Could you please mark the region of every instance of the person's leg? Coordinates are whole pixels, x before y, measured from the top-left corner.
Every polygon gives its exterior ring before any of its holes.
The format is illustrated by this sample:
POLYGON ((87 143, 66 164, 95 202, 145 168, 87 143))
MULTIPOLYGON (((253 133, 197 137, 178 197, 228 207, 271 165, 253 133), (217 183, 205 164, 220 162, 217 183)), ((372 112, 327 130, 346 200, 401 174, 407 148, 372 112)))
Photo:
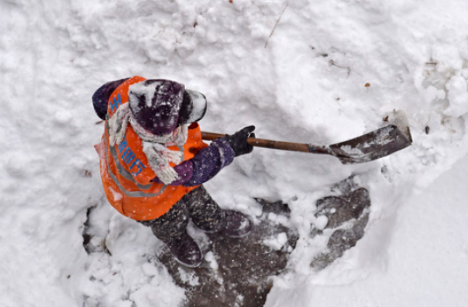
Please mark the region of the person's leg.
POLYGON ((206 232, 219 232, 224 235, 232 237, 241 237, 246 235, 252 230, 252 224, 249 218, 239 212, 221 209, 208 193, 203 186, 201 186, 187 194, 186 204, 191 218, 195 225, 206 232))
POLYGON ((179 262, 189 267, 197 267, 202 261, 203 256, 201 250, 193 239, 188 234, 186 228, 189 221, 189 214, 184 199, 182 199, 177 203, 165 214, 159 218, 154 220, 141 222, 146 226, 151 227, 154 235, 168 246, 171 252, 179 262))
POLYGON ((187 207, 190 217, 196 226, 201 229, 207 232, 215 232, 220 231, 224 227, 225 221, 225 211, 221 209, 215 201, 211 197, 202 185, 200 187, 194 190, 187 194, 186 203, 187 207))
POLYGON ((181 237, 186 232, 186 228, 188 224, 189 220, 189 214, 186 206, 184 202, 178 202, 164 215, 156 219, 149 221, 145 221, 141 223, 146 226, 150 226, 155 236, 166 244, 175 238, 181 237))

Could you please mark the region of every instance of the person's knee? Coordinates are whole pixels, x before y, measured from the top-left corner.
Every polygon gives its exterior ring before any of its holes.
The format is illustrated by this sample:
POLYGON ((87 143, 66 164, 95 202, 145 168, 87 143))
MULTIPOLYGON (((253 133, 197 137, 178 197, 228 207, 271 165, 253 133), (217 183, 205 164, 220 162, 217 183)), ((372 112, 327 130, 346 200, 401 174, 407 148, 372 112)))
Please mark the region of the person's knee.
POLYGON ((185 204, 179 203, 171 208, 168 212, 159 218, 153 220, 150 226, 152 230, 154 235, 160 239, 165 242, 171 240, 171 238, 176 238, 181 236, 186 232, 186 228, 189 222, 189 215, 186 208, 185 204))

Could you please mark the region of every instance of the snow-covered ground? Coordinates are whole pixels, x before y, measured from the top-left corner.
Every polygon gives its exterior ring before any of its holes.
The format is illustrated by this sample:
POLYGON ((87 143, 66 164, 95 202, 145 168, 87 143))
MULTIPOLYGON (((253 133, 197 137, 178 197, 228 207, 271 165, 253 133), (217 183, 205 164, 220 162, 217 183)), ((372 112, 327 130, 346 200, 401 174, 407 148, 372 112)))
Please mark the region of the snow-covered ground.
POLYGON ((91 95, 102 83, 134 75, 175 80, 206 94, 210 103, 208 113, 201 123, 203 130, 231 133, 249 124, 257 125, 257 137, 331 145, 383 126, 382 120, 395 109, 407 113, 414 140, 413 147, 372 163, 344 166, 334 158, 261 149, 237 160, 206 186, 222 207, 239 209, 254 218, 259 210, 252 197, 286 201, 292 209, 292 220, 302 239, 291 256, 288 275, 277 278, 266 306, 339 306, 393 305, 460 306, 467 297, 462 279, 468 272, 463 218, 468 214, 463 202, 467 160, 468 138, 465 127, 468 111, 468 2, 461 0, 321 1, 177 0, 173 1, 5 0, 0 1, 0 80, 1 87, 0 140, 3 146, 0 167, 0 306, 102 306, 123 307, 176 306, 185 296, 151 255, 162 246, 145 228, 119 215, 106 205, 100 181, 98 158, 92 146, 98 142, 103 131, 91 106, 91 95), (352 175, 371 193, 372 209, 365 237, 340 260, 319 273, 308 266, 324 243, 308 237, 316 222, 314 201, 328 194, 331 185, 352 175), (82 232, 88 207, 98 206, 96 234, 106 238, 113 257, 101 253, 87 254, 82 247, 82 232), (434 181, 455 164, 454 170, 434 181))
MULTIPOLYGON (((427 188, 423 193, 411 197, 399 211, 395 219, 391 239, 382 259, 378 259, 379 267, 364 278, 351 282, 338 282, 329 276, 318 278, 310 276, 306 282, 294 289, 286 289, 276 288, 269 298, 268 306, 375 306, 388 307, 399 306, 404 307, 423 306, 428 307, 449 306, 466 306, 468 283, 466 276, 468 270, 468 233, 464 230, 468 216, 466 177, 468 170, 468 156, 465 156, 427 188)), ((348 275, 346 268, 354 266, 355 257, 348 255, 334 267, 340 274, 348 275)), ((366 253, 365 249, 358 253, 366 253)), ((356 253, 352 250, 349 254, 356 253)))

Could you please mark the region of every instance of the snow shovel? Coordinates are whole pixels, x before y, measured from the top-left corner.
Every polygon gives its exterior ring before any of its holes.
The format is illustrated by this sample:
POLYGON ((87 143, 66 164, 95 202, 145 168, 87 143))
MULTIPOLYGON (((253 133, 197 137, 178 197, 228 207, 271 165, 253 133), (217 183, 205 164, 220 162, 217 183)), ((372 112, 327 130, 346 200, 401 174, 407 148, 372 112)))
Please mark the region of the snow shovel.
MULTIPOLYGON (((337 158, 344 164, 354 164, 372 161, 389 155, 405 148, 411 145, 412 139, 409 127, 406 118, 402 111, 392 113, 392 123, 388 125, 355 138, 343 142, 325 146, 302 143, 295 143, 253 138, 247 140, 250 145, 258 147, 292 151, 331 155, 337 158)), ((202 132, 202 139, 210 141, 226 136, 226 134, 213 133, 209 132, 202 132)))

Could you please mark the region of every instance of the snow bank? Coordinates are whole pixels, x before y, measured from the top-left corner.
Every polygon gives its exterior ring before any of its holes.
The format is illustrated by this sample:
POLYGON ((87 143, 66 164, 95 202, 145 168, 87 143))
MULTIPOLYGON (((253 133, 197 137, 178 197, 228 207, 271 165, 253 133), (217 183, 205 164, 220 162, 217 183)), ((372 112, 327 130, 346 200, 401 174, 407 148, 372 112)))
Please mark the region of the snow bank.
MULTIPOLYGON (((294 288, 302 281, 309 281, 306 286, 346 284, 383 271, 397 212, 410 196, 425 189, 468 151, 465 123, 467 116, 467 3, 461 0, 420 2, 394 0, 383 3, 368 1, 231 1, 142 1, 118 0, 111 3, 90 1, 57 1, 37 2, 8 0, 0 3, 0 53, 2 103, 0 139, 5 146, 0 159, 0 188, 2 192, 0 223, 2 237, 0 291, 4 306, 83 306, 130 306, 133 301, 140 307, 177 305, 183 298, 181 291, 171 284, 165 271, 149 256, 161 246, 144 228, 104 208, 105 200, 100 184, 98 159, 93 147, 99 140, 103 130, 92 109, 90 98, 94 91, 105 82, 134 75, 173 79, 205 94, 209 102, 208 112, 201 124, 206 131, 232 133, 247 125, 256 124, 258 137, 307 143, 330 144, 351 138, 380 127, 384 118, 395 109, 406 111, 412 131, 415 145, 390 157, 362 165, 344 166, 335 158, 260 149, 240 159, 205 186, 224 208, 236 208, 254 217, 258 209, 251 197, 260 197, 290 203, 294 225, 304 239, 291 256, 290 274, 277 280, 268 306, 295 297, 294 288), (318 274, 310 270, 309 263, 322 243, 307 239, 311 228, 322 223, 314 218, 315 200, 328 194, 331 185, 352 175, 370 191, 373 204, 367 233, 358 246, 330 268, 318 274), (94 230, 115 249, 112 257, 86 253, 82 247, 82 232, 87 210, 98 205, 103 229, 94 230)), ((313 296, 297 300, 297 306, 306 306, 313 296)))
MULTIPOLYGON (((432 183, 425 193, 411 197, 399 211, 392 231, 393 233, 384 258, 379 260, 381 268, 362 278, 350 283, 337 282, 335 278, 348 274, 346 268, 353 266, 360 253, 367 253, 368 250, 358 243, 359 248, 348 251, 349 255, 333 268, 340 276, 324 276, 299 281, 296 288, 282 288, 280 282, 270 295, 266 306, 354 306, 411 307, 416 306, 435 307, 448 305, 461 307, 466 305, 466 289, 468 285, 466 278, 468 251, 467 247, 468 233, 464 231, 468 214, 468 208, 465 201, 468 196, 466 189, 466 173, 468 169, 468 155, 453 166, 454 167, 432 183)), ((375 262, 376 259, 368 259, 375 262)))

